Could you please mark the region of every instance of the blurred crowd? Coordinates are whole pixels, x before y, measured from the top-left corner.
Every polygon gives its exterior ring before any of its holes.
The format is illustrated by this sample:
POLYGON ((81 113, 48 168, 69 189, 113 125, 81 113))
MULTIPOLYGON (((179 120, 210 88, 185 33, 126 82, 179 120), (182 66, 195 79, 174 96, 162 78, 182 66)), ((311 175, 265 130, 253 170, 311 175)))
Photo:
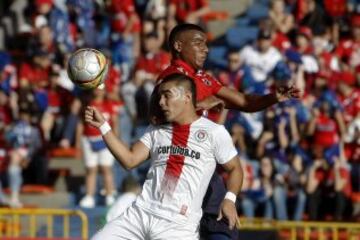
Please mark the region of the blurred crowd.
MULTIPOLYGON (((223 122, 231 134, 236 145, 246 174, 242 193, 239 197, 239 213, 249 217, 257 216, 284 220, 288 219, 335 220, 351 219, 360 213, 360 135, 360 0, 331 0, 327 1, 305 0, 261 0, 268 8, 267 18, 259 19, 255 24, 259 31, 255 40, 237 49, 228 47, 226 57, 226 66, 218 66, 209 60, 205 66, 206 70, 224 84, 249 94, 268 94, 277 84, 286 87, 294 84, 302 90, 302 99, 280 103, 262 112, 252 114, 235 111, 223 111, 223 122)), ((133 141, 143 134, 149 122, 147 116, 148 108, 147 104, 157 76, 170 64, 171 59, 166 42, 169 31, 178 23, 191 22, 207 28, 206 17, 213 11, 206 0, 55 0, 11 1, 2 1, 0 32, 0 127, 1 134, 0 165, 1 180, 11 187, 10 200, 5 200, 4 194, 0 194, 0 202, 8 201, 12 207, 22 206, 19 196, 22 180, 22 170, 31 168, 30 180, 37 176, 42 182, 47 168, 31 167, 36 161, 48 162, 51 148, 64 148, 75 147, 82 150, 84 157, 90 151, 98 151, 105 147, 94 140, 94 133, 82 124, 81 112, 84 105, 91 104, 102 106, 122 140, 130 145, 133 141), (92 92, 81 91, 68 79, 66 69, 67 59, 72 52, 83 47, 97 48, 110 59, 110 67, 105 89, 92 92), (82 136, 90 138, 90 148, 84 148, 82 136)), ((110 170, 114 161, 100 163, 105 180, 106 204, 111 205, 114 200, 111 196, 126 174, 122 171, 114 176, 110 170)), ((95 207, 96 164, 87 160, 86 195, 79 203, 84 207, 95 207)), ((141 182, 146 174, 146 166, 142 166, 131 173, 141 182)), ((213 45, 226 44, 219 39, 215 42, 209 41, 210 52, 213 45)))

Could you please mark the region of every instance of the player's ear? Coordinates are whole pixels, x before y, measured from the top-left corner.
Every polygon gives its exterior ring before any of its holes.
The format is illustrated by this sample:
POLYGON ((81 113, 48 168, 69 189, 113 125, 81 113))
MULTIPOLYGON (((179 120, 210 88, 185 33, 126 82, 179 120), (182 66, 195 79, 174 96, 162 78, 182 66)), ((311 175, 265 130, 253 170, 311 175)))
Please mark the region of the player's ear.
POLYGON ((192 103, 192 93, 190 91, 186 91, 185 94, 185 101, 191 103, 192 103))
POLYGON ((182 43, 180 41, 176 40, 174 43, 174 46, 173 46, 175 50, 177 53, 181 52, 182 48, 182 43))

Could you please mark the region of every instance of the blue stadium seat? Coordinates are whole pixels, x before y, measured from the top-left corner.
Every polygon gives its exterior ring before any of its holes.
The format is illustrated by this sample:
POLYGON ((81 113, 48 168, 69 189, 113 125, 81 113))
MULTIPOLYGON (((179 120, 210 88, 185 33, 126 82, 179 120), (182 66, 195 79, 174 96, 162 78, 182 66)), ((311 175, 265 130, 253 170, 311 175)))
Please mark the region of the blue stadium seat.
POLYGON ((250 18, 246 16, 242 16, 240 17, 235 19, 235 26, 240 26, 238 27, 244 26, 248 26, 250 23, 250 18))
POLYGON ((253 24, 257 24, 259 20, 264 19, 262 18, 267 18, 269 13, 269 7, 263 4, 257 3, 256 3, 252 5, 246 12, 247 17, 250 18, 251 23, 253 24))
POLYGON ((227 63, 226 56, 228 50, 226 46, 214 46, 209 49, 208 59, 209 63, 215 66, 216 67, 222 68, 226 68, 227 67, 227 63))
POLYGON ((257 0, 256 2, 259 4, 266 5, 264 6, 269 6, 271 1, 272 0, 257 0))
POLYGON ((244 45, 253 41, 257 38, 258 31, 259 31, 257 27, 249 27, 244 26, 240 27, 234 27, 229 29, 226 34, 226 41, 229 47, 232 48, 240 48, 244 46, 244 45))

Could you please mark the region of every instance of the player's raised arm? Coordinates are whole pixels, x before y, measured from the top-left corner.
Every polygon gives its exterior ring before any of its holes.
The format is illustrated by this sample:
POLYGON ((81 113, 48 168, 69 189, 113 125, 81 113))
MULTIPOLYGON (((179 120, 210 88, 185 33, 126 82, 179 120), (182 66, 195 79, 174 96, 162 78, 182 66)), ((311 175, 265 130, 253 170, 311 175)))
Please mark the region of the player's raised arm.
POLYGON ((85 122, 99 129, 107 146, 111 152, 121 165, 127 169, 131 169, 139 165, 147 159, 149 155, 149 148, 145 146, 145 144, 140 141, 136 142, 130 150, 121 140, 120 141, 111 129, 110 125, 107 123, 102 115, 96 108, 88 106, 85 111, 85 122))
POLYGON ((277 88, 275 93, 259 96, 261 95, 248 95, 230 88, 226 87, 222 87, 218 92, 216 96, 223 100, 225 103, 226 108, 231 109, 235 109, 240 110, 246 112, 256 112, 264 109, 272 105, 282 101, 285 101, 292 98, 299 98, 300 94, 300 90, 293 86, 289 87, 281 87, 277 88))

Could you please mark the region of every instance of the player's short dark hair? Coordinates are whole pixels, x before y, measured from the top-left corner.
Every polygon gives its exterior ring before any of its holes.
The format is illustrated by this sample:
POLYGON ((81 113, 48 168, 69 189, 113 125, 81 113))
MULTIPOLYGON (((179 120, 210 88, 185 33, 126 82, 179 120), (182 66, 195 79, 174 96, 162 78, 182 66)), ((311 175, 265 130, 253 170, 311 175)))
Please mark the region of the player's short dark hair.
POLYGON ((178 37, 181 33, 193 30, 198 31, 205 33, 205 30, 201 27, 195 24, 185 23, 181 24, 180 24, 174 27, 171 31, 168 38, 168 46, 171 51, 173 54, 177 52, 175 51, 174 47, 174 44, 178 37))
POLYGON ((176 73, 166 76, 162 81, 161 80, 160 86, 165 83, 168 82, 175 82, 177 86, 182 85, 180 86, 184 86, 187 90, 191 92, 192 96, 192 101, 194 106, 196 106, 196 97, 197 99, 196 86, 194 80, 190 77, 184 74, 176 73))

